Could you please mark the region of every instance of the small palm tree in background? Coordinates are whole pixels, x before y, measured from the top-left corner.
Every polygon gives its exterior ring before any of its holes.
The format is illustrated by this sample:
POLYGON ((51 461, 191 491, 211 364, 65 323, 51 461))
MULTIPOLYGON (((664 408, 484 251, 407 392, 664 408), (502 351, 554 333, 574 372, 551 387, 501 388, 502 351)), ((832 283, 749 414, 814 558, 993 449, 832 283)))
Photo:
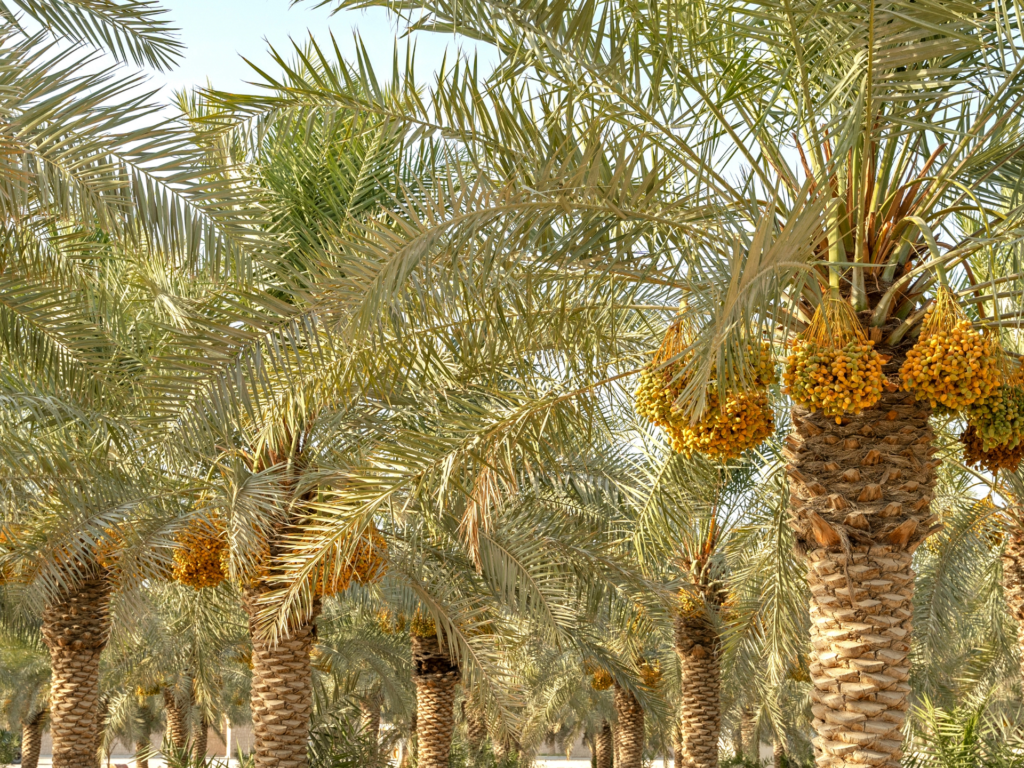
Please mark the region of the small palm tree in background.
POLYGON ((31 620, 27 621, 8 605, 4 605, 0 626, 2 645, 0 654, 0 714, 7 729, 21 732, 21 765, 27 768, 36 768, 39 760, 43 733, 48 713, 50 671, 45 647, 42 645, 37 623, 31 620))

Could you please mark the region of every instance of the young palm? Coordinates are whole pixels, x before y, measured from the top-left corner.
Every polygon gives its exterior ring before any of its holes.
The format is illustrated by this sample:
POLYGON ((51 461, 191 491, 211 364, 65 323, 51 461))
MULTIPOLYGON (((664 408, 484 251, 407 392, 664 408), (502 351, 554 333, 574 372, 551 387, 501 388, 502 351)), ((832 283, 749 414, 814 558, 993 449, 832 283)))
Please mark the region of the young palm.
POLYGON ((0 703, 0 714, 7 729, 21 732, 21 765, 25 768, 34 768, 38 765, 44 728, 48 712, 50 670, 47 661, 45 648, 40 641, 38 627, 35 621, 26 621, 4 605, 5 614, 0 624, 0 703))

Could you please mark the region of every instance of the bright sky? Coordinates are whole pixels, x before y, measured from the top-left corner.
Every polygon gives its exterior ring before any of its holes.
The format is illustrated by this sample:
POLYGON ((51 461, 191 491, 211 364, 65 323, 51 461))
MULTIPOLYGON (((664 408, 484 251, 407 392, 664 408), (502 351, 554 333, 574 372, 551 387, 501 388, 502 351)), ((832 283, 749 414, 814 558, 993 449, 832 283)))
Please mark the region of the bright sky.
MULTIPOLYGON (((346 11, 331 15, 329 8, 315 9, 316 2, 308 1, 289 8, 289 0, 163 0, 162 5, 168 9, 186 47, 183 59, 177 68, 168 73, 151 74, 154 84, 164 86, 164 98, 170 98, 170 91, 193 86, 205 86, 208 79, 219 90, 253 90, 243 84, 258 79, 243 60, 243 56, 272 73, 277 73, 267 51, 271 45, 290 59, 290 38, 298 42, 306 41, 311 33, 323 47, 331 47, 330 37, 333 32, 346 58, 353 58, 353 31, 360 33, 372 58, 375 69, 385 80, 390 71, 396 28, 385 10, 346 11)), ((417 43, 417 69, 426 76, 438 69, 446 47, 456 48, 455 38, 442 35, 419 36, 417 43)))

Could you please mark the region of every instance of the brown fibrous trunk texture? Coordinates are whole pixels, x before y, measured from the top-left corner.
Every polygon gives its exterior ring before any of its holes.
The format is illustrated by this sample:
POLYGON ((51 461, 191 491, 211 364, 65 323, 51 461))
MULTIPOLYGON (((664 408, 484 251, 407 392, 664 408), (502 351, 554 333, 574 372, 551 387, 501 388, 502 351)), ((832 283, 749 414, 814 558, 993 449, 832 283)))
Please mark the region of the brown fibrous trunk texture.
POLYGON ((148 762, 151 749, 151 743, 147 740, 139 740, 136 744, 136 755, 135 760, 136 764, 136 768, 149 768, 149 762, 148 762))
POLYGON ((177 750, 185 749, 188 739, 188 726, 187 707, 179 704, 174 690, 170 688, 164 688, 162 692, 166 718, 166 737, 177 750))
POLYGON ((785 753, 785 746, 782 739, 777 735, 773 743, 773 768, 783 768, 785 753))
POLYGON ((209 724, 203 715, 199 720, 196 731, 193 737, 192 750, 194 759, 199 760, 205 760, 207 756, 207 749, 209 724))
POLYGON ((473 696, 469 696, 463 703, 463 709, 467 732, 467 742, 470 754, 470 766, 476 766, 482 762, 484 745, 487 735, 486 717, 485 712, 473 696))
POLYGON ((614 747, 612 730, 610 725, 607 721, 603 721, 602 729, 595 736, 595 768, 613 768, 613 755, 614 747))
POLYGON ((371 738, 374 744, 378 742, 381 718, 381 705, 378 693, 372 693, 359 700, 360 716, 360 732, 371 738))
POLYGON ((309 726, 312 713, 312 672, 310 655, 316 640, 316 618, 321 608, 318 601, 312 614, 301 625, 290 627, 286 636, 280 637, 276 643, 269 641, 258 629, 256 620, 258 596, 265 588, 247 588, 244 602, 249 618, 249 633, 253 648, 253 673, 251 704, 255 742, 254 746, 255 768, 306 768, 308 764, 307 747, 309 726))
POLYGON ((679 742, 676 759, 678 765, 687 768, 717 768, 720 730, 720 644, 716 627, 702 608, 695 607, 690 609, 681 609, 675 620, 675 648, 680 661, 681 676, 679 742))
POLYGON ((22 768, 37 768, 40 755, 42 735, 42 724, 46 713, 41 711, 22 725, 21 764, 22 768))
MULTIPOLYGON (((866 766, 899 767, 902 754, 902 730, 907 711, 913 587, 912 553, 925 538, 938 529, 929 507, 934 485, 933 436, 928 421, 930 407, 904 392, 886 391, 878 404, 858 415, 831 418, 796 407, 793 412, 794 433, 786 440, 791 482, 790 513, 798 550, 806 555, 811 601, 811 667, 816 763, 823 768, 866 766)), ((886 364, 887 372, 899 363, 886 364)))
POLYGON ((416 690, 417 709, 416 726, 419 768, 448 768, 454 725, 454 703, 460 675, 459 669, 442 646, 437 636, 419 637, 414 635, 412 639, 413 677, 416 690))
POLYGON ((98 765, 104 726, 105 709, 101 701, 99 687, 99 660, 109 632, 109 587, 103 576, 91 576, 57 600, 46 605, 43 614, 42 634, 51 656, 51 731, 53 742, 52 765, 56 768, 81 768, 98 765))
POLYGON ((615 768, 643 768, 643 757, 645 737, 644 711, 632 692, 615 684, 614 700, 617 717, 619 741, 615 768))
POLYGON ((672 740, 673 746, 673 760, 674 768, 686 765, 683 747, 681 726, 678 717, 674 723, 672 740))
POLYGON ((1003 580, 1004 596, 1011 615, 1017 623, 1018 647, 1020 652, 1021 676, 1024 680, 1024 530, 1015 523, 1006 532, 1003 555, 1003 580))

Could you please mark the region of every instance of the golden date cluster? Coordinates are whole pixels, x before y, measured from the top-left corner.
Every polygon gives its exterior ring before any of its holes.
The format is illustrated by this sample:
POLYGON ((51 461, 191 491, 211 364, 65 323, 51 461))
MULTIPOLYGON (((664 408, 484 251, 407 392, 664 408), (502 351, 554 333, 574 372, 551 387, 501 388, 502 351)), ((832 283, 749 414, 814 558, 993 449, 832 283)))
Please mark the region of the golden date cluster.
POLYGON ((172 579, 197 590, 217 586, 226 578, 226 559, 228 551, 228 545, 223 533, 214 525, 204 520, 194 520, 176 536, 177 545, 173 554, 172 579))
MULTIPOLYGON (((997 343, 991 335, 972 329, 970 320, 963 318, 948 329, 940 327, 931 332, 925 330, 918 341, 910 351, 900 371, 903 388, 915 393, 918 399, 928 399, 933 407, 940 407, 954 411, 959 411, 990 395, 1000 384, 997 343)), ((928 318, 926 314, 925 326, 927 330, 928 318)))
MULTIPOLYGON (((721 392, 716 385, 709 391, 705 408, 696 423, 676 404, 688 381, 684 359, 659 363, 657 358, 641 374, 638 388, 634 396, 636 413, 651 423, 664 429, 674 450, 687 456, 698 452, 721 462, 736 457, 769 437, 773 430, 772 412, 765 389, 774 378, 774 365, 770 346, 766 343, 757 348, 748 344, 747 352, 752 361, 746 379, 754 388, 748 391, 721 392)), ((713 368, 711 374, 713 381, 719 373, 713 368)))
POLYGON ((841 347, 832 347, 807 339, 797 341, 787 361, 783 377, 784 386, 794 401, 813 411, 821 410, 825 415, 838 417, 843 414, 856 413, 877 403, 881 396, 883 387, 882 360, 871 341, 855 337, 841 347))

